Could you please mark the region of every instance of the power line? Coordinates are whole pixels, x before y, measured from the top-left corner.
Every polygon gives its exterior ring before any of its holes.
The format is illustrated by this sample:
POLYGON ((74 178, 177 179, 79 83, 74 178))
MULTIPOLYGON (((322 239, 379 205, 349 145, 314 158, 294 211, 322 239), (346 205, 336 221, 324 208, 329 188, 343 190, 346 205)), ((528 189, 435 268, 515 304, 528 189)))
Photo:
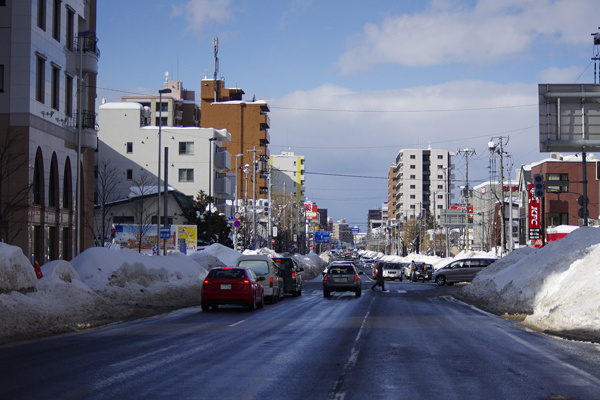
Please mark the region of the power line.
POLYGON ((506 106, 487 107, 475 108, 449 109, 412 110, 352 110, 330 109, 301 108, 287 107, 269 106, 270 109, 276 109, 300 111, 334 112, 364 113, 423 113, 446 112, 454 112, 477 111, 504 109, 519 108, 535 106, 540 106, 536 103, 534 104, 529 104, 506 106))

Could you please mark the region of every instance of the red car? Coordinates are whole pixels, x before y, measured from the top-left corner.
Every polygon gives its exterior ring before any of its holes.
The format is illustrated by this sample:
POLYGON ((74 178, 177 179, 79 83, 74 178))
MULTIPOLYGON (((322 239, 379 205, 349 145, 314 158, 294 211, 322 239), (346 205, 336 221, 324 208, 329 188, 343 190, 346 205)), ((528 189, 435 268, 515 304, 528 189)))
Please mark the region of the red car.
POLYGON ((257 277, 251 269, 240 267, 227 267, 225 268, 214 268, 210 270, 206 278, 203 282, 201 297, 201 307, 203 311, 208 311, 211 306, 214 310, 220 305, 230 304, 244 306, 251 310, 264 307, 264 290, 262 286, 259 282, 265 279, 264 277, 257 277))

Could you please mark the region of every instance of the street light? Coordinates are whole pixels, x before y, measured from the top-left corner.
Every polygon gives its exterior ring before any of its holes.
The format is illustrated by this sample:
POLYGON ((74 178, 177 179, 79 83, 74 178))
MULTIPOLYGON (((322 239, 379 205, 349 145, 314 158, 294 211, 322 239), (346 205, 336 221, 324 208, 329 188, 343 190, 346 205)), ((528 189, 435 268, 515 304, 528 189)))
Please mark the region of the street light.
MULTIPOLYGON (((161 254, 160 247, 161 225, 160 200, 160 191, 161 169, 161 139, 162 117, 162 94, 167 93, 172 93, 171 89, 167 88, 165 89, 159 90, 159 120, 158 143, 158 176, 157 191, 158 201, 157 224, 157 255, 160 256, 161 254)), ((167 193, 164 194, 167 196, 167 193)))
POLYGON ((87 30, 78 33, 77 42, 80 55, 80 64, 77 90, 78 96, 77 100, 78 102, 78 112, 77 135, 76 142, 77 140, 76 175, 76 255, 79 255, 80 251, 81 219, 81 174, 80 170, 81 146, 82 117, 81 94, 81 82, 83 78, 83 51, 82 38, 89 37, 95 37, 96 33, 95 30, 87 30))
POLYGON ((209 177, 208 175, 209 181, 209 207, 208 230, 208 245, 212 244, 212 198, 211 200, 212 194, 212 180, 214 171, 212 167, 212 142, 219 139, 214 137, 209 139, 209 177))
POLYGON ((248 221, 247 216, 247 212, 248 190, 248 175, 250 171, 250 165, 245 163, 243 171, 246 176, 245 198, 244 203, 244 216, 246 221, 245 228, 245 234, 244 241, 245 241, 244 245, 248 244, 248 235, 247 228, 248 226, 247 221, 248 221))
MULTIPOLYGON (((238 189, 239 191, 238 184, 239 180, 238 179, 238 171, 239 173, 238 164, 238 159, 239 157, 243 157, 243 154, 237 154, 235 155, 236 175, 235 195, 234 198, 234 212, 237 213, 238 211, 238 189)), ((235 228, 234 235, 234 250, 238 251, 237 250, 237 232, 238 228, 235 228)))

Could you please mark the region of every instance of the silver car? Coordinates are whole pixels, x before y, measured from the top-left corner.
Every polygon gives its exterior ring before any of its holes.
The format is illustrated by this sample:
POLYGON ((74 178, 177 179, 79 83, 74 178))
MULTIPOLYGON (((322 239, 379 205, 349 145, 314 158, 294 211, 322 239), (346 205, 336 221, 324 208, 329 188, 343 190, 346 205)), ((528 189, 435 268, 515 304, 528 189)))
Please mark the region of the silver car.
POLYGON ((265 279, 260 282, 264 289, 264 297, 269 300, 273 304, 284 298, 284 282, 282 273, 278 267, 276 266, 271 257, 264 255, 244 255, 239 257, 237 264, 238 267, 243 267, 251 269, 258 277, 264 277, 265 279))
POLYGON ((359 276, 365 273, 361 271, 358 271, 354 265, 346 263, 334 263, 329 266, 327 270, 323 274, 323 294, 325 298, 330 297, 331 292, 338 291, 336 292, 345 291, 353 291, 358 298, 362 293, 362 281, 359 276))
POLYGON ((437 270, 433 274, 432 279, 440 286, 446 284, 450 286, 457 282, 471 282, 475 277, 477 273, 495 261, 495 259, 483 258, 468 258, 464 259, 456 260, 437 270))

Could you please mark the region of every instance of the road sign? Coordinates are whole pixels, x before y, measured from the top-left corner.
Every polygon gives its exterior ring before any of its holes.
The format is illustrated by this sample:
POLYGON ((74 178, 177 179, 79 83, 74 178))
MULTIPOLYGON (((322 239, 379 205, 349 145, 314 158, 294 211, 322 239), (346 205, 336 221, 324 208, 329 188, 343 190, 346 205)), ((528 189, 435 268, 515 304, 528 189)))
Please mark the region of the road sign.
POLYGON ((160 237, 160 239, 169 239, 170 237, 170 228, 164 229, 165 228, 161 228, 160 237))
POLYGON ((235 212, 233 215, 234 220, 235 219, 239 219, 241 218, 241 214, 239 212, 235 212))
POLYGON ((233 224, 235 228, 240 228, 241 226, 241 222, 238 218, 238 220, 235 220, 233 224))

